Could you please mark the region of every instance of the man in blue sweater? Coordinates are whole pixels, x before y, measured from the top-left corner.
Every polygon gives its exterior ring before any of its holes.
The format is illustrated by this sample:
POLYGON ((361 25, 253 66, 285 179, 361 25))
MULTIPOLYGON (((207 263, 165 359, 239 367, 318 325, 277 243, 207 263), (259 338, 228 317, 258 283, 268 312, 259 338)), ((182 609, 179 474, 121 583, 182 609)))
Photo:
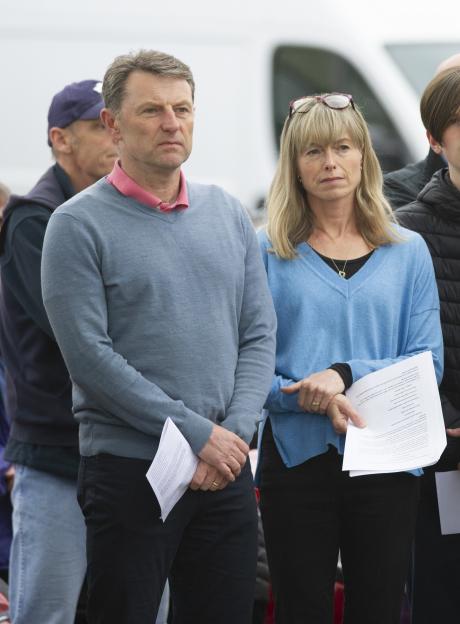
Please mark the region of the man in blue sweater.
POLYGON ((239 202, 217 187, 187 183, 181 168, 192 148, 194 82, 189 68, 174 57, 158 52, 143 51, 116 58, 107 71, 103 82, 103 120, 118 147, 120 157, 111 174, 62 206, 52 217, 45 240, 42 268, 43 300, 73 382, 74 413, 80 425, 81 464, 78 497, 87 523, 88 611, 90 622, 152 624, 165 580, 169 575, 175 623, 250 624, 256 572, 257 518, 250 467, 247 461, 248 447, 271 382, 274 367, 275 317, 254 230, 239 202), (158 446, 163 425, 170 416, 200 460, 189 488, 163 524, 158 504, 145 475, 158 446))

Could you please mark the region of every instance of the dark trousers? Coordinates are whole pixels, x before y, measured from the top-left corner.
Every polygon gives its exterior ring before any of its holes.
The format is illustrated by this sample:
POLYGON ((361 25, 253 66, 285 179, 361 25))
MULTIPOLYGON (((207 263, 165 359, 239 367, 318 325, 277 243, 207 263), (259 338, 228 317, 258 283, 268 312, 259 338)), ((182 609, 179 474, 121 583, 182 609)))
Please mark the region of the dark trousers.
POLYGON ((460 591, 460 534, 445 535, 441 534, 435 479, 435 471, 456 470, 460 455, 460 441, 449 440, 448 447, 436 466, 426 468, 425 473, 421 480, 421 498, 417 521, 412 572, 412 624, 458 624, 460 617, 459 595, 460 591))
POLYGON ((158 502, 145 476, 150 462, 107 455, 82 458, 79 477, 79 501, 87 524, 88 588, 88 624, 153 624, 167 576, 170 581, 174 624, 250 624, 255 586, 257 539, 257 515, 252 477, 248 463, 237 480, 219 492, 195 492, 188 490, 169 515, 165 523, 161 522, 158 502))
POLYGON ((269 564, 273 585, 276 624, 330 624, 333 620, 333 592, 339 549, 341 556, 345 588, 345 606, 344 623, 349 624, 399 624, 402 597, 408 568, 416 516, 419 482, 415 476, 404 474, 376 475, 351 478, 341 470, 342 457, 333 449, 294 468, 285 468, 275 446, 270 428, 264 432, 260 492, 260 502, 269 564))

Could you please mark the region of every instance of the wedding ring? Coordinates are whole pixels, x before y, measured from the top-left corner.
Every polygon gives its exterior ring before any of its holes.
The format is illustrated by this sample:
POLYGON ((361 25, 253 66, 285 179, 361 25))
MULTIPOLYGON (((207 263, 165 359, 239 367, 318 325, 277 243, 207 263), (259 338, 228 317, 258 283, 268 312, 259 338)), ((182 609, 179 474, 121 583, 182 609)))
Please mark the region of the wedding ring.
POLYGON ((311 406, 312 405, 314 407, 316 407, 320 405, 320 402, 312 402, 311 406))
POLYGON ((216 489, 218 488, 220 484, 218 482, 214 481, 212 483, 212 487, 216 488, 216 489))

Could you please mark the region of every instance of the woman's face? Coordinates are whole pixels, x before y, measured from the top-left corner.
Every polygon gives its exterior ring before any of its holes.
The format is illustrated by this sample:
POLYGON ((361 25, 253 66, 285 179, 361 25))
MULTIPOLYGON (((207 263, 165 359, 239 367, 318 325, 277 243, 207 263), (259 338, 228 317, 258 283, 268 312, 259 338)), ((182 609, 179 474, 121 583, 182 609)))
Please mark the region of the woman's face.
POLYGON ((334 201, 341 200, 347 197, 354 199, 356 189, 361 179, 361 173, 362 153, 353 143, 348 136, 344 137, 332 144, 324 146, 313 144, 307 146, 297 158, 297 169, 303 187, 309 199, 316 199, 324 201, 334 201))

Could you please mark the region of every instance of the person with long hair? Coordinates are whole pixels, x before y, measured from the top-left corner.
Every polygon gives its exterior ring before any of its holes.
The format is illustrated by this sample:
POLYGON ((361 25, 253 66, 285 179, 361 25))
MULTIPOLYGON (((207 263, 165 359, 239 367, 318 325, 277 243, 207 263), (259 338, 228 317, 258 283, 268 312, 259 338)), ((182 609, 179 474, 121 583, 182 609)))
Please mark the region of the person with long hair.
POLYGON ((261 429, 260 478, 261 508, 274 593, 277 624, 331 624, 333 609, 333 590, 338 556, 340 551, 345 584, 345 623, 350 624, 398 624, 416 514, 419 488, 417 476, 421 471, 351 477, 341 469, 347 423, 366 426, 343 393, 353 383, 365 375, 423 351, 431 351, 438 380, 442 377, 442 339, 439 316, 439 302, 430 255, 422 237, 397 225, 382 192, 382 176, 365 121, 351 95, 336 93, 303 97, 291 103, 281 137, 280 158, 268 198, 268 224, 260 234, 260 244, 278 319, 276 369, 261 429))

